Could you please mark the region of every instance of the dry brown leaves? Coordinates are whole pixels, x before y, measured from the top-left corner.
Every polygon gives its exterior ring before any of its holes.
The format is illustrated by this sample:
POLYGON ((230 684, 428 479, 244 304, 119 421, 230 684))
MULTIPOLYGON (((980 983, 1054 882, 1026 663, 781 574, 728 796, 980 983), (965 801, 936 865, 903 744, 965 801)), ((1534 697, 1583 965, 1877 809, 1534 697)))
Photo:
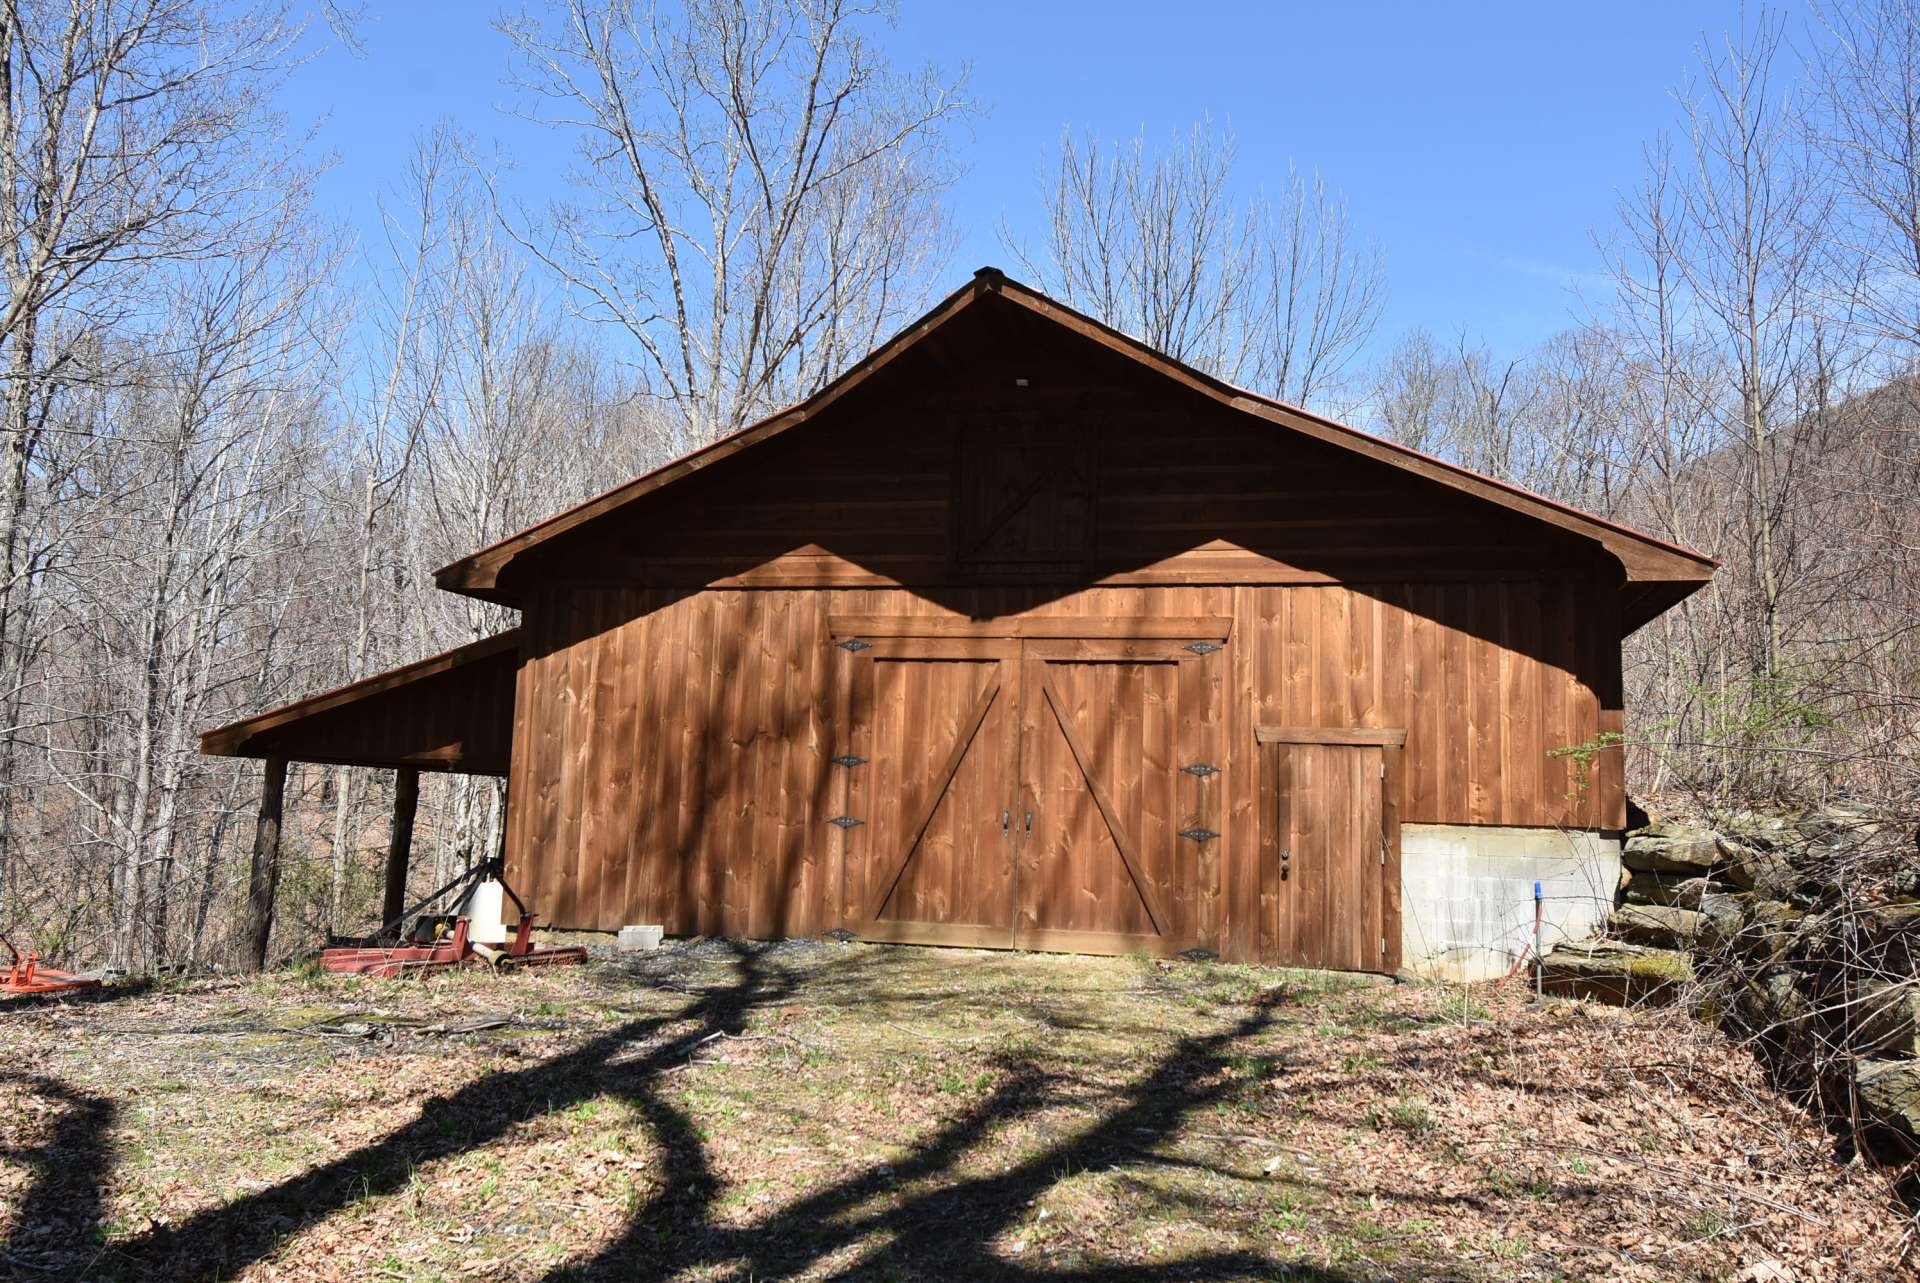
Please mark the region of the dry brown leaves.
POLYGON ((1517 992, 1340 984, 1255 969, 850 946, 755 953, 686 949, 630 972, 610 965, 499 980, 463 975, 414 984, 275 980, 7 1009, 0 1017, 0 1144, 0 1272, 25 1277, 277 1279, 655 1277, 1071 1278, 1119 1269, 1143 1278, 1500 1279, 1877 1280, 1907 1269, 1908 1225, 1877 1172, 1837 1161, 1835 1141, 1767 1087, 1751 1059, 1680 1014, 1527 1004, 1517 992), (512 1024, 464 1035, 425 1034, 381 1016, 452 1025, 506 1013, 512 1024), (315 1026, 350 1011, 355 1037, 315 1026))

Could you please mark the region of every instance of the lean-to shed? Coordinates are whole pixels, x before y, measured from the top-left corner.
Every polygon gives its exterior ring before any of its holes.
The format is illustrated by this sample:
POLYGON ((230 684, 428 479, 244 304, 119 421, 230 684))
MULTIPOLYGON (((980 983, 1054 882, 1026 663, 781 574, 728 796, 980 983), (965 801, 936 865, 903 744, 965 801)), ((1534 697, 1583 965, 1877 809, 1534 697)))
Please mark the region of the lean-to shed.
MULTIPOLYGON (((517 607, 506 867, 513 885, 554 925, 587 929, 660 922, 671 933, 783 937, 842 930, 868 940, 1099 952, 1207 950, 1229 959, 1387 971, 1407 965, 1471 975, 1505 964, 1541 881, 1554 928, 1580 932, 1612 902, 1623 825, 1621 639, 1709 580, 1711 559, 1209 378, 988 269, 809 400, 436 572, 440 587, 517 607)), ((208 751, 275 753, 231 728, 208 735, 208 751)), ((282 756, 302 757, 297 715, 274 725, 282 756)))

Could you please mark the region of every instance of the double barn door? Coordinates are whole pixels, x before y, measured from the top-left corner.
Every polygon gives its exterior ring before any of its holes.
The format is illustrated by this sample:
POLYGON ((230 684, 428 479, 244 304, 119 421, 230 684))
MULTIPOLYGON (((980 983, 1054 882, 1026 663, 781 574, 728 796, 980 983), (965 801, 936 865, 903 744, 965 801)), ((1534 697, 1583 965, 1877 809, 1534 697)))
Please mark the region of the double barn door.
POLYGON ((847 768, 843 921, 863 939, 1097 952, 1170 952, 1216 944, 1219 901, 1218 723, 1220 643, 1208 638, 956 637, 851 637, 835 643, 850 651, 851 752, 837 760, 847 768))

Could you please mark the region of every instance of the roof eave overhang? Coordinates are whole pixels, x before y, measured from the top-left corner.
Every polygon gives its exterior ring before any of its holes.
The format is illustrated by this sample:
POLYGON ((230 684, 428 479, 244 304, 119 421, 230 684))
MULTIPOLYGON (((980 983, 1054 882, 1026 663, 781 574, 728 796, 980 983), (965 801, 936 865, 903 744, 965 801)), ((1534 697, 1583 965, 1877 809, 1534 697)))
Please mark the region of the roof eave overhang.
POLYGON ((347 758, 328 752, 303 752, 299 744, 300 726, 310 719, 352 708, 356 704, 416 683, 450 675, 519 648, 519 629, 510 630, 259 713, 200 734, 200 753, 209 756, 261 758, 275 756, 321 764, 447 770, 468 770, 457 745, 410 753, 369 753, 347 758))

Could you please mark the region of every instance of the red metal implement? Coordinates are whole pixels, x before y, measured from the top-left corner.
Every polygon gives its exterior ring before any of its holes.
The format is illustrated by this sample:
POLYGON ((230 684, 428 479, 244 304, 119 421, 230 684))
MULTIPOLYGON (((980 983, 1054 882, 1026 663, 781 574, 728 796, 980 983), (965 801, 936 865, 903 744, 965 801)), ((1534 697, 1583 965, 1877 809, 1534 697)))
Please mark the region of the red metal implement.
POLYGON ((10 995, 26 995, 73 991, 101 987, 102 979, 79 975, 41 964, 37 954, 29 953, 23 957, 10 941, 5 941, 13 961, 4 979, 0 981, 0 991, 10 995))
POLYGON ((491 967, 582 964, 587 952, 581 947, 533 949, 530 938, 535 915, 523 913, 513 939, 501 947, 475 943, 470 938, 470 919, 465 916, 456 917, 452 932, 443 939, 388 947, 341 946, 322 950, 322 965, 326 972, 392 978, 467 965, 487 965, 491 967))

